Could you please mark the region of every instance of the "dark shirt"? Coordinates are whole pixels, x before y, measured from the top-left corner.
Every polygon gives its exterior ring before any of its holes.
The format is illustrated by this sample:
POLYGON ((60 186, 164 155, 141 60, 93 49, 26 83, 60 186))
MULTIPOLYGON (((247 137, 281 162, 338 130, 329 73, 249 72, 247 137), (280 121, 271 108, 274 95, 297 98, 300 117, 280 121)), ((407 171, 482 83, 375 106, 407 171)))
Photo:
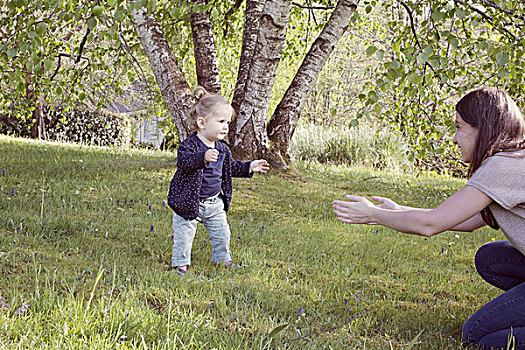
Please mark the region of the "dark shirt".
MULTIPOLYGON (((203 176, 200 194, 201 199, 212 197, 216 195, 221 192, 222 172, 223 164, 225 156, 223 152, 219 151, 218 161, 214 162, 206 162, 206 165, 203 171, 203 176)), ((201 147, 201 150, 205 152, 211 149, 199 139, 201 147)))
MULTIPOLYGON (((170 184, 168 196, 168 204, 172 210, 180 216, 186 219, 194 219, 198 216, 200 194, 205 167, 204 154, 200 146, 200 141, 195 132, 180 144, 177 151, 177 170, 170 184)), ((222 170, 222 176, 220 196, 224 203, 224 210, 227 212, 230 206, 232 194, 232 177, 251 177, 252 173, 249 172, 251 161, 239 161, 232 158, 231 152, 227 145, 221 141, 216 141, 216 148, 219 152, 224 153, 224 158, 222 170)))

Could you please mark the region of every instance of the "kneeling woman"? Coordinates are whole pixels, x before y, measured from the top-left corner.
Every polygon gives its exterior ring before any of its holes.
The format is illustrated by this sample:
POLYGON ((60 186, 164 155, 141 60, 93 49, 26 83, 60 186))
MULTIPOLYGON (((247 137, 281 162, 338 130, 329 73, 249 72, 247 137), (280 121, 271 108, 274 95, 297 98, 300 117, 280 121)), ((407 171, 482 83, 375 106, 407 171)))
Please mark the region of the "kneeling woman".
POLYGON ((465 95, 456 105, 456 131, 453 142, 460 148, 463 160, 469 164, 467 185, 447 199, 435 209, 413 208, 399 205, 388 198, 372 197, 376 205, 362 197, 347 195, 348 201, 333 201, 333 208, 340 221, 351 224, 379 224, 402 232, 430 236, 449 230, 470 232, 485 225, 496 229, 501 228, 508 241, 489 242, 479 249, 475 258, 475 265, 482 278, 505 292, 481 308, 468 319, 463 327, 463 340, 468 344, 476 344, 482 348, 506 348, 509 339, 513 335, 515 349, 525 349, 525 119, 513 100, 502 90, 491 88, 480 88, 465 95))

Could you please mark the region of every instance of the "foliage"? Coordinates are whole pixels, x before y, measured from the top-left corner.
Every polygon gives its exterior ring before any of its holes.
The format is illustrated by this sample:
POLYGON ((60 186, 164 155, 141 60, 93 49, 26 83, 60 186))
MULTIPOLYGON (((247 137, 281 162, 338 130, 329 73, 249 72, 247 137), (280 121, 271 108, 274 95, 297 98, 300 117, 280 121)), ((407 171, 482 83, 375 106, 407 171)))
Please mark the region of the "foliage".
POLYGON ((389 19, 384 32, 373 41, 365 51, 370 56, 374 55, 381 61, 381 65, 369 66, 373 78, 359 98, 368 107, 357 116, 375 115, 395 125, 411 145, 416 160, 419 164, 440 167, 433 159, 443 159, 447 162, 455 158, 451 143, 451 128, 454 117, 453 105, 458 97, 474 87, 485 85, 496 86, 504 89, 516 99, 519 105, 523 106, 525 93, 525 62, 523 58, 525 42, 522 31, 525 21, 525 3, 505 0, 476 2, 448 1, 396 1, 378 2, 374 0, 365 2, 365 12, 370 13, 374 6, 380 7, 389 19))
MULTIPOLYGON (((131 53, 128 38, 133 32, 123 19, 127 18, 135 4, 115 1, 107 1, 102 5, 97 2, 80 0, 71 1, 57 0, 32 1, 28 0, 0 1, 1 14, 0 19, 0 63, 1 67, 0 86, 2 93, 0 101, 0 113, 19 118, 29 114, 35 107, 34 102, 40 94, 44 94, 49 102, 63 99, 72 106, 76 103, 85 99, 87 94, 97 94, 101 96, 110 88, 119 93, 121 77, 129 75, 134 82, 132 69, 128 71, 131 53)), ((104 104, 104 99, 99 99, 98 108, 104 104)))
POLYGON ((293 160, 340 164, 358 167, 364 167, 385 170, 401 171, 411 168, 411 164, 408 158, 408 148, 401 138, 393 133, 387 128, 362 124, 357 127, 337 128, 328 128, 311 124, 299 124, 290 145, 290 154, 293 160))
POLYGON ((504 238, 502 233, 485 229, 469 234, 445 233, 430 239, 406 235, 375 226, 351 226, 337 223, 331 210, 331 201, 346 194, 381 195, 409 205, 434 206, 462 186, 465 181, 449 177, 411 173, 394 174, 384 171, 308 163, 300 178, 288 178, 272 173, 250 179, 235 179, 233 204, 228 216, 232 232, 232 253, 245 268, 231 272, 209 263, 210 247, 205 230, 200 225, 193 245, 192 266, 183 279, 168 271, 172 244, 171 211, 163 205, 175 165, 173 153, 57 144, 24 140, 0 136, 0 296, 7 305, 7 310, 0 312, 0 343, 6 348, 87 349, 255 349, 310 349, 333 348, 403 349, 417 337, 417 348, 446 350, 461 349, 461 326, 470 314, 499 293, 477 277, 473 264, 475 250, 487 240, 504 238))
MULTIPOLYGON (((63 142, 75 142, 93 145, 108 146, 126 146, 130 144, 132 136, 132 126, 128 117, 123 114, 115 114, 103 111, 90 111, 82 107, 71 108, 60 106, 45 105, 43 109, 43 114, 46 125, 46 129, 47 139, 63 142)), ((30 119, 23 121, 4 117, 0 117, 1 124, 0 129, 0 134, 5 134, 26 137, 30 137, 30 129, 34 121, 30 119)))

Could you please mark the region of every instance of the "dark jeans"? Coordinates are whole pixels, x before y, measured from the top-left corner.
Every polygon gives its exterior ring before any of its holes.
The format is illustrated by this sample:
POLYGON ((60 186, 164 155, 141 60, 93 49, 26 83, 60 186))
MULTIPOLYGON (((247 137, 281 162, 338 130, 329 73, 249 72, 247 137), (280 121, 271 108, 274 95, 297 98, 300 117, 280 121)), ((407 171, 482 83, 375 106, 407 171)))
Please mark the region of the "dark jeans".
POLYGON ((514 350, 525 349, 525 256, 516 249, 507 241, 495 241, 483 245, 477 252, 475 258, 475 265, 478 272, 484 280, 501 289, 505 292, 476 311, 466 322, 463 327, 463 340, 468 344, 476 345, 481 349, 506 349, 510 338, 514 336, 514 350))

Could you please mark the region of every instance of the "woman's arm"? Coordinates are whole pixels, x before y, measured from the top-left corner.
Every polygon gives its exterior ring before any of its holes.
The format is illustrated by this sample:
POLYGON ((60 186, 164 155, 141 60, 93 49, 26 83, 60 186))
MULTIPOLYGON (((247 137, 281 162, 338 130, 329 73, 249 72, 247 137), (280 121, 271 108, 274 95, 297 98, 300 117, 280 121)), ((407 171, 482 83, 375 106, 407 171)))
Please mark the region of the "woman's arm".
POLYGON ((403 232, 427 236, 431 236, 450 229, 467 230, 481 226, 479 218, 475 218, 480 211, 492 202, 491 198, 474 187, 465 186, 434 209, 407 208, 393 209, 386 209, 374 205, 364 197, 346 196, 350 201, 333 201, 334 211, 340 221, 353 224, 379 224, 403 232))
MULTIPOLYGON (((469 219, 447 230, 451 231, 472 232, 477 229, 486 225, 482 218, 480 212, 469 219)), ((394 210, 410 210, 431 211, 432 209, 419 208, 415 208, 407 206, 400 205, 388 198, 377 196, 373 196, 372 199, 377 202, 380 202, 376 206, 380 208, 394 210)))

